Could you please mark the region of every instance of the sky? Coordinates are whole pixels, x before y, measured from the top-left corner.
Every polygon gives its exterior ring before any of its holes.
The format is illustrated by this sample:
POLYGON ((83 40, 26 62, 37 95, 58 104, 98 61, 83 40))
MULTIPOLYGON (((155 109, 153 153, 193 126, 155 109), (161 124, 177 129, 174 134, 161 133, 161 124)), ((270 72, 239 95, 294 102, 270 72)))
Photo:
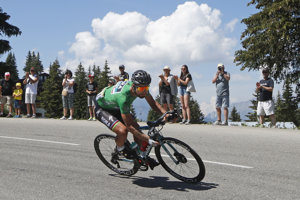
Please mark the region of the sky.
MULTIPOLYGON (((249 1, 237 0, 199 0, 195 1, 165 0, 76 0, 68 1, 54 0, 50 1, 30 0, 23 1, 15 0, 4 1, 0 0, 0 7, 12 17, 8 22, 20 28, 23 34, 17 37, 3 38, 10 41, 12 51, 15 55, 20 76, 24 74, 23 69, 28 51, 39 52, 45 71, 56 58, 64 70, 68 68, 74 72, 81 61, 86 70, 90 66, 95 65, 103 67, 106 59, 113 75, 119 74, 118 65, 124 64, 127 72, 131 74, 138 69, 143 69, 149 72, 152 78, 151 92, 155 97, 158 93, 158 75, 162 74, 164 65, 170 66, 172 74, 179 75, 181 66, 185 64, 189 67, 197 92, 191 95, 199 102, 202 111, 207 114, 215 109, 215 102, 216 90, 212 80, 216 72, 218 63, 223 63, 227 72, 231 74, 230 87, 230 102, 234 103, 251 100, 255 89, 255 83, 262 78, 260 71, 240 71, 240 67, 233 62, 235 51, 242 49, 240 37, 246 26, 240 21, 259 11, 253 6, 246 6, 249 1)), ((5 61, 7 54, 0 56, 0 61, 5 61)), ((281 90, 281 86, 275 84, 275 90, 281 90)))

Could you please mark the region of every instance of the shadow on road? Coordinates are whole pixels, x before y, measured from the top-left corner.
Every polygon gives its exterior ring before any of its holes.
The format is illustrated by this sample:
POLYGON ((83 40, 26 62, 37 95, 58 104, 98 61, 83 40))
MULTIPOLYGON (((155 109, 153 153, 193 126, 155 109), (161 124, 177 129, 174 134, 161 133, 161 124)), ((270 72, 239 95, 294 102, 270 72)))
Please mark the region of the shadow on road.
POLYGON ((127 177, 122 176, 114 174, 109 175, 121 178, 131 179, 133 180, 133 184, 143 187, 150 188, 159 188, 169 190, 185 191, 192 190, 199 190, 197 191, 205 190, 209 190, 215 188, 217 188, 218 184, 201 182, 197 184, 190 184, 180 181, 170 181, 169 178, 170 177, 151 176, 148 178, 135 176, 127 177))

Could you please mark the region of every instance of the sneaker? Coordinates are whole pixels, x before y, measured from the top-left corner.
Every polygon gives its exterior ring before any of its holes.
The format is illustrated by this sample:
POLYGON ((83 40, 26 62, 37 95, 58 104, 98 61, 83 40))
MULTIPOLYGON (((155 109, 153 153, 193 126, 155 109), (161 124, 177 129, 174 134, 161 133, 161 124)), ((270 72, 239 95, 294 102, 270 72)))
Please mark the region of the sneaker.
POLYGON ((228 121, 225 121, 221 124, 224 126, 228 126, 228 121))
POLYGON ((13 117, 12 114, 8 114, 6 117, 8 118, 12 118, 13 117))
POLYGON ((277 128, 277 126, 275 125, 271 125, 270 128, 277 128))
POLYGON ((4 114, 2 113, 0 113, 0 117, 4 117, 4 114))
POLYGON ((28 115, 27 113, 26 118, 30 118, 31 117, 29 113, 28 115))
POLYGON ((69 120, 73 120, 72 116, 71 116, 67 119, 69 120))
POLYGON ((146 163, 147 161, 147 163, 152 171, 154 168, 155 167, 161 164, 154 159, 150 157, 148 157, 146 163))
POLYGON ((60 120, 64 120, 68 119, 64 116, 60 118, 60 120))
POLYGON ((93 121, 96 121, 96 119, 97 118, 93 117, 93 121))
POLYGON ((18 115, 18 118, 22 118, 22 116, 20 115, 18 115))
POLYGON ((179 123, 182 124, 183 124, 187 121, 184 119, 183 118, 181 122, 179 123))
POLYGON ((87 120, 90 121, 94 118, 91 117, 87 120))
POLYGON ((185 123, 185 125, 189 125, 190 123, 190 121, 188 119, 185 123))
POLYGON ((12 118, 20 118, 18 117, 20 116, 16 115, 12 118))
POLYGON ((136 158, 135 152, 128 147, 124 146, 126 147, 122 150, 120 151, 118 151, 116 146, 115 151, 117 153, 119 154, 117 155, 123 156, 128 159, 132 159, 136 158))
POLYGON ((36 115, 34 113, 31 118, 36 118, 36 115))
POLYGON ((218 120, 214 122, 213 125, 222 125, 222 122, 218 120))

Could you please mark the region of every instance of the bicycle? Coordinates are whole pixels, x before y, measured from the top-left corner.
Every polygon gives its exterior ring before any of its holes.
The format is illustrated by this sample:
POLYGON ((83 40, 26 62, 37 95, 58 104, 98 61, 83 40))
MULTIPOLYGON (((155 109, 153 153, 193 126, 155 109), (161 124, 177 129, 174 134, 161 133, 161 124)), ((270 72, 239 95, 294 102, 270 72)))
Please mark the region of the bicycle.
MULTIPOLYGON (((148 134, 152 140, 158 141, 160 145, 155 146, 155 154, 158 161, 166 171, 174 177, 184 182, 191 183, 198 183, 205 177, 205 167, 199 155, 187 144, 175 138, 168 137, 164 137, 161 132, 165 124, 164 117, 168 114, 173 114, 170 111, 165 113, 155 121, 148 121, 146 126, 140 127, 141 130, 148 130, 148 134)), ((102 162, 113 171, 121 175, 129 176, 133 175, 139 171, 147 171, 149 168, 148 158, 152 149, 152 145, 148 145, 145 151, 140 150, 135 142, 129 143, 128 139, 125 144, 135 151, 137 156, 133 159, 128 159, 115 153, 115 140, 116 136, 109 134, 100 134, 95 138, 94 143, 95 151, 102 162)))

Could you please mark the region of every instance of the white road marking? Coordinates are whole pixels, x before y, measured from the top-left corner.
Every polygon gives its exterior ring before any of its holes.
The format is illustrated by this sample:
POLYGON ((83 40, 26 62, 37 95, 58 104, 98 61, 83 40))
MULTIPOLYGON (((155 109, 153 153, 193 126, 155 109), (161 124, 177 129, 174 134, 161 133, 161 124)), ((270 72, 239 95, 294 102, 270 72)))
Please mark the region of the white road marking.
POLYGON ((4 136, 0 136, 0 138, 8 139, 23 140, 27 141, 42 142, 48 143, 59 144, 68 145, 77 146, 81 144, 70 143, 64 142, 53 141, 47 140, 32 139, 28 138, 14 137, 4 136))
MULTIPOLYGON (((207 163, 221 165, 235 167, 248 169, 252 169, 254 167, 241 165, 226 163, 213 161, 203 160, 204 163, 207 163)), ((190 160, 195 161, 195 159, 193 158, 187 158, 187 160, 190 160)), ((160 155, 163 157, 170 157, 167 155, 160 155)), ((152 155, 156 155, 153 153, 149 154, 152 155)))

